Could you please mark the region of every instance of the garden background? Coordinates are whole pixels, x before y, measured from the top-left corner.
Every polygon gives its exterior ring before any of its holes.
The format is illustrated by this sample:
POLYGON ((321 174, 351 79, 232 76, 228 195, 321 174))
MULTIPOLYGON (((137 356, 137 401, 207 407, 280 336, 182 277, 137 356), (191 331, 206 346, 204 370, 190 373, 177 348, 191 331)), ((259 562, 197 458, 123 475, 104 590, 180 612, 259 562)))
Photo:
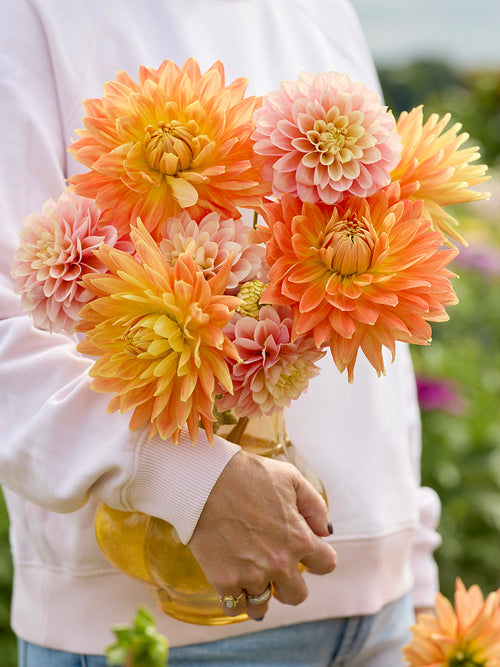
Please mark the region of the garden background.
MULTIPOLYGON (((496 66, 489 55, 478 59, 474 69, 457 59, 452 66, 444 53, 430 60, 408 58, 394 66, 391 52, 374 49, 386 101, 396 114, 423 102, 426 117, 432 112, 451 112, 455 121, 462 123, 490 167, 492 179, 484 188, 492 192, 492 200, 460 208, 456 215, 461 221, 461 231, 471 245, 463 249, 452 267, 459 276, 454 285, 461 303, 449 309, 451 323, 435 325, 432 346, 412 349, 418 378, 423 424, 423 483, 436 489, 442 500, 442 516, 439 530, 444 541, 437 552, 442 593, 452 596, 455 577, 460 576, 466 585, 479 584, 485 593, 500 587, 500 202, 500 52, 496 66)), ((16 667, 15 639, 9 627, 12 568, 8 543, 8 520, 3 501, 0 495, 0 658, 2 667, 16 667)), ((366 0, 354 0, 363 20, 363 7, 368 11, 366 0)), ((376 25, 368 36, 376 47, 376 25)))

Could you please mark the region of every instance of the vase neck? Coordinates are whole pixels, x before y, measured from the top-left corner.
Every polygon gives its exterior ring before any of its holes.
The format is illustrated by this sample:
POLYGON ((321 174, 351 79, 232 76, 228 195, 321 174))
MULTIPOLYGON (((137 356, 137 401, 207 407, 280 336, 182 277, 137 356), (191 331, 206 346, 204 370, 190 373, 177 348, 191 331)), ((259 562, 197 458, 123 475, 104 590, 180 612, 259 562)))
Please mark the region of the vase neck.
POLYGON ((221 436, 239 445, 246 451, 260 455, 267 456, 275 456, 283 452, 286 448, 286 436, 284 426, 284 419, 283 410, 269 415, 249 418, 245 417, 239 418, 238 422, 226 433, 219 431, 221 436))

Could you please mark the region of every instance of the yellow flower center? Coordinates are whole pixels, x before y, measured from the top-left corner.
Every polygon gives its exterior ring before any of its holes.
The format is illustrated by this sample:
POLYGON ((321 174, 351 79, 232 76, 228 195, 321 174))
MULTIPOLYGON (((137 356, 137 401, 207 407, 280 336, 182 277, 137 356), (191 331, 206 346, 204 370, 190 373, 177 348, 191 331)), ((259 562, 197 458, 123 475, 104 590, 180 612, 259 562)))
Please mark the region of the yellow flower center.
MULTIPOLYGON (((44 264, 48 264, 57 259, 60 255, 62 250, 65 249, 62 245, 56 243, 53 235, 46 231, 43 231, 38 239, 37 244, 38 249, 37 254, 38 259, 44 264)), ((64 246, 68 246, 67 241, 64 241, 64 246)))
POLYGON ((191 120, 185 125, 179 121, 173 120, 169 122, 159 121, 157 126, 149 125, 145 129, 144 148, 145 158, 151 168, 164 174, 172 176, 178 172, 189 168, 194 158, 200 151, 204 144, 203 137, 198 137, 198 127, 195 121, 191 120))
POLYGON ((477 651, 471 651, 469 647, 464 648, 458 647, 454 655, 449 658, 448 663, 449 667, 486 667, 486 661, 480 659, 477 655, 477 651))
POLYGON ((375 240, 366 221, 351 218, 335 221, 327 231, 320 248, 319 255, 324 264, 331 270, 345 276, 365 273, 370 267, 375 240))
POLYGON ((236 309, 241 315, 253 317, 258 320, 260 307, 260 299, 266 287, 264 283, 258 280, 255 280, 244 283, 237 296, 245 302, 236 309))
POLYGON ((334 160, 336 155, 344 146, 346 140, 347 130, 347 124, 342 122, 343 117, 339 117, 335 122, 327 122, 323 120, 316 120, 314 124, 314 129, 307 132, 307 136, 309 140, 314 146, 317 151, 321 153, 321 162, 326 165, 331 164, 334 160))
POLYGON ((290 397, 297 393, 300 388, 307 384, 308 378, 306 370, 300 359, 293 364, 288 364, 278 379, 275 383, 271 383, 270 392, 276 399, 283 396, 290 397))
POLYGON ((121 339, 124 344, 124 348, 125 352, 134 357, 144 352, 147 348, 147 342, 146 344, 141 340, 140 330, 138 331, 132 328, 127 330, 122 334, 121 339))

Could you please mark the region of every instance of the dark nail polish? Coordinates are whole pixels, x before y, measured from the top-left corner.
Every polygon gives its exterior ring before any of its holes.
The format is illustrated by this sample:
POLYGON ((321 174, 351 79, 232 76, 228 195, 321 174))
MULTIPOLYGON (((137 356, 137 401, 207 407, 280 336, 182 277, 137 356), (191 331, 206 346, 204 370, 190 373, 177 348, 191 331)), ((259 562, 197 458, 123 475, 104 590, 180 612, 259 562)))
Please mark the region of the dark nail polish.
POLYGON ((254 620, 258 622, 262 621, 264 618, 265 617, 260 617, 262 618, 255 618, 254 620))
POLYGON ((332 535, 334 532, 333 526, 331 522, 330 521, 327 525, 327 529, 329 534, 332 535))

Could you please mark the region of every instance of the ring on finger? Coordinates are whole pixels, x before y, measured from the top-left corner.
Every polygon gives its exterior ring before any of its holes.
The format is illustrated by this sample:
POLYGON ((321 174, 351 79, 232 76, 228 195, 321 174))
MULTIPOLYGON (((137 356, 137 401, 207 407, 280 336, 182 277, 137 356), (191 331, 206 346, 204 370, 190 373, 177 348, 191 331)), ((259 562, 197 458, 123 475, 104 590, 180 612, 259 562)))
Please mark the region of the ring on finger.
POLYGON ((228 595, 219 595, 219 600, 223 606, 229 609, 235 608, 244 594, 242 590, 238 596, 228 595))
POLYGON ((269 600, 272 594, 272 587, 270 583, 269 583, 264 592, 259 595, 248 595, 248 602, 253 605, 259 605, 263 604, 269 600))

